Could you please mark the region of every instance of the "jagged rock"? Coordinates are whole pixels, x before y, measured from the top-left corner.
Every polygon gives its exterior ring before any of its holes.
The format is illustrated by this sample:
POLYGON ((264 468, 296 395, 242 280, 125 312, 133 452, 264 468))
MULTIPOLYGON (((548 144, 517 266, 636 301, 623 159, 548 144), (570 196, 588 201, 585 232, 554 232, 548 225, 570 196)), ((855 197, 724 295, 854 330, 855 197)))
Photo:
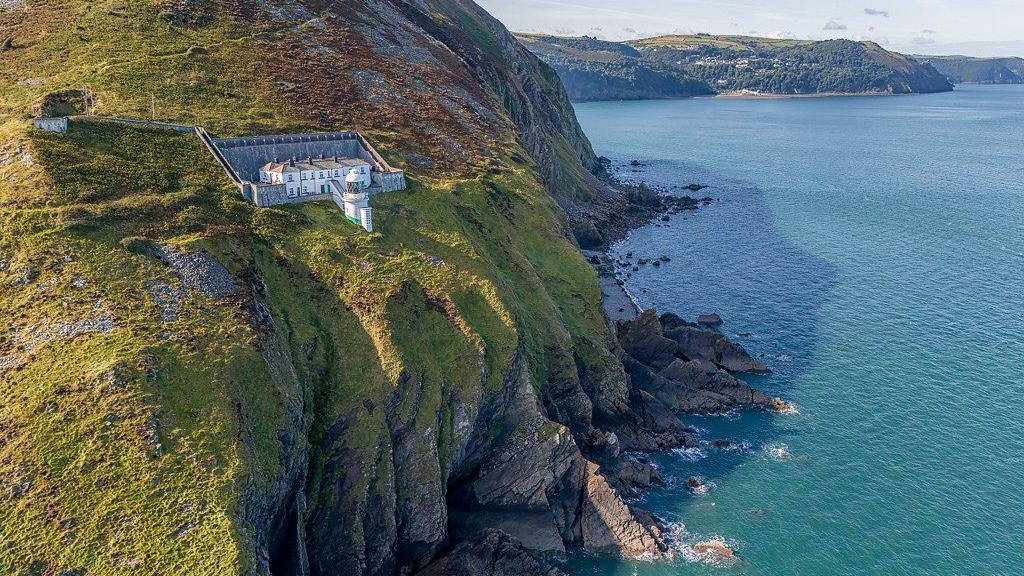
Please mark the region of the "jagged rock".
POLYGON ((771 372, 766 365, 750 356, 743 347, 730 341, 721 333, 714 329, 697 327, 690 325, 680 325, 664 329, 664 336, 675 341, 678 345, 679 352, 688 358, 706 360, 723 369, 733 372, 757 374, 767 374, 771 372))
POLYGON ((695 413, 719 413, 739 407, 759 407, 773 410, 773 399, 759 391, 753 389, 724 370, 709 368, 697 360, 685 361, 678 359, 660 374, 669 381, 669 386, 663 389, 667 393, 671 392, 673 402, 666 401, 680 411, 695 413))
POLYGON ((664 482, 656 468, 648 461, 635 458, 624 458, 617 461, 613 467, 607 471, 607 478, 619 492, 626 494, 633 494, 650 488, 655 485, 663 485, 664 482))
MULTIPOLYGON (((646 389, 647 382, 631 379, 632 392, 630 413, 635 417, 635 421, 630 423, 621 423, 617 430, 617 435, 623 450, 653 451, 695 446, 696 444, 692 437, 692 430, 686 427, 675 414, 672 409, 646 389)), ((632 357, 625 355, 621 358, 624 363, 638 363, 632 357)))
POLYGON ((647 558, 660 556, 666 548, 661 539, 661 530, 653 523, 643 523, 621 499, 608 482, 600 473, 596 464, 588 463, 586 468, 585 497, 580 520, 581 537, 584 549, 596 552, 613 552, 629 558, 647 558))
POLYGON ((648 311, 632 322, 619 321, 618 326, 620 345, 625 353, 621 360, 634 388, 648 394, 672 411, 694 413, 719 413, 741 407, 758 407, 781 412, 787 408, 784 402, 755 390, 723 369, 721 365, 756 367, 742 363, 744 358, 754 362, 745 351, 729 342, 722 334, 714 330, 697 327, 669 314, 658 319, 654 311, 648 311))
POLYGON ((619 321, 618 326, 618 337, 620 345, 626 353, 643 363, 659 369, 665 368, 675 359, 678 346, 676 342, 662 335, 662 327, 655 310, 650 310, 643 313, 635 320, 631 322, 619 321))
POLYGON ((698 316, 697 320, 699 324, 710 326, 718 326, 722 324, 723 320, 720 315, 714 313, 710 314, 705 314, 698 316))
POLYGON ((470 538, 460 543, 418 573, 417 576, 564 576, 564 572, 550 565, 526 549, 521 542, 503 532, 492 529, 484 529, 477 532, 470 538))

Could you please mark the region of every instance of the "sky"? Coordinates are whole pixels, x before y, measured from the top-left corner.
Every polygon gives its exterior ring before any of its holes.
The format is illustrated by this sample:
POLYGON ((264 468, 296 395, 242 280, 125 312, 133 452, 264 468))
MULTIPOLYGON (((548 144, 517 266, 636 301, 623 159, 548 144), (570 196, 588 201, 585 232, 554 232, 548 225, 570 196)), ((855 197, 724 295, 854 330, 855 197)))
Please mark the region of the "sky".
POLYGON ((965 54, 977 56, 1024 56, 1024 0, 637 0, 475 0, 512 30, 565 35, 588 35, 610 40, 622 40, 673 33, 739 34, 810 39, 846 38, 856 40, 874 40, 888 48, 915 54, 965 54))

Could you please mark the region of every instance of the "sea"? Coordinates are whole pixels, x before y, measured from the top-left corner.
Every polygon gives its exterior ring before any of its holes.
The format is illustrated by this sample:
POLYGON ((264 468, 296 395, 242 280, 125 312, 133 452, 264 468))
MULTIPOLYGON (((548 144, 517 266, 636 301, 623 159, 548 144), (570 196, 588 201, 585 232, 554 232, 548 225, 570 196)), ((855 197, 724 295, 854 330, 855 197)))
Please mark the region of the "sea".
POLYGON ((1024 86, 960 86, 955 92, 933 95, 783 99, 703 99, 578 104, 575 111, 598 153, 611 159, 621 177, 669 188, 701 183, 712 204, 633 231, 612 252, 672 259, 665 267, 644 267, 624 284, 641 306, 690 318, 716 311, 725 319, 723 331, 773 368, 773 375, 745 380, 793 403, 798 413, 739 412, 712 418, 683 417, 701 431, 702 448, 652 457, 666 483, 635 500, 673 526, 672 561, 637 562, 578 555, 569 560, 573 575, 872 575, 987 576, 1024 574, 1024 86), (719 538, 736 551, 730 562, 695 553, 694 543, 719 538), (708 489, 700 495, 685 486, 687 477, 699 476, 708 489), (726 450, 711 447, 715 438, 733 442, 726 450))

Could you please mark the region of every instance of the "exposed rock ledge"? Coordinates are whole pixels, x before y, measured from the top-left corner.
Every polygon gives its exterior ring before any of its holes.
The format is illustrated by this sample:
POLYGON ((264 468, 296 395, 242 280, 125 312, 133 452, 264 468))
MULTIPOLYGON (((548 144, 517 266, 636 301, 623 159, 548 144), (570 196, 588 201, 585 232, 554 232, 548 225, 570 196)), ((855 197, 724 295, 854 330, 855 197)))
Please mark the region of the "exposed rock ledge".
POLYGON ((659 558, 667 553, 662 526, 650 513, 629 507, 621 497, 661 482, 656 470, 642 457, 627 455, 626 451, 653 451, 696 445, 692 432, 678 417, 678 413, 716 413, 746 407, 782 410, 786 403, 758 392, 729 372, 768 373, 768 368, 716 330, 689 323, 669 314, 659 317, 653 309, 630 321, 617 322, 618 352, 625 367, 628 403, 620 412, 596 420, 584 452, 569 429, 534 412, 536 401, 527 382, 510 390, 510 411, 520 415, 514 431, 475 471, 451 485, 447 500, 453 546, 417 573, 428 576, 480 575, 487 576, 560 576, 564 573, 547 562, 552 557, 563 557, 570 547, 631 558, 659 558))
POLYGON ((648 310, 633 321, 619 321, 617 325, 619 343, 623 351, 622 360, 634 388, 649 394, 673 411, 689 413, 720 413, 736 408, 753 407, 779 411, 787 408, 786 403, 754 389, 731 374, 736 373, 766 374, 770 372, 767 366, 751 357, 742 347, 730 341, 718 330, 688 323, 671 314, 666 314, 659 318, 655 310, 648 310))
POLYGON ((494 529, 484 529, 457 545, 420 572, 418 576, 565 576, 564 572, 548 564, 526 549, 523 544, 505 533, 494 529))

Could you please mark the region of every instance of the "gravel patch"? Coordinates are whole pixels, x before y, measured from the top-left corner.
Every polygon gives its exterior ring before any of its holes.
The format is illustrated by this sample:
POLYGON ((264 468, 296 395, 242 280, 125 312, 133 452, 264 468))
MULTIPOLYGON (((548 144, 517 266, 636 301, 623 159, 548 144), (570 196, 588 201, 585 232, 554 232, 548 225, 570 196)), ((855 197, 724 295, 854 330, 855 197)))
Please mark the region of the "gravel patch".
POLYGON ((5 350, 0 357, 0 376, 27 363, 33 354, 45 344, 52 341, 68 341, 86 334, 103 334, 112 332, 117 326, 113 316, 105 310, 101 302, 97 301, 94 306, 91 315, 82 318, 65 320, 49 324, 32 326, 11 335, 3 347, 5 350))
POLYGON ((161 314, 161 320, 165 323, 169 323, 177 321, 179 317, 180 302, 183 295, 180 290, 166 283, 158 281, 148 281, 146 286, 151 297, 154 302, 159 309, 161 314))
POLYGON ((185 252, 169 246, 157 246, 154 253, 177 273, 181 280, 184 293, 199 292, 213 298, 223 298, 231 295, 236 291, 235 281, 228 270, 217 260, 204 252, 185 252))

